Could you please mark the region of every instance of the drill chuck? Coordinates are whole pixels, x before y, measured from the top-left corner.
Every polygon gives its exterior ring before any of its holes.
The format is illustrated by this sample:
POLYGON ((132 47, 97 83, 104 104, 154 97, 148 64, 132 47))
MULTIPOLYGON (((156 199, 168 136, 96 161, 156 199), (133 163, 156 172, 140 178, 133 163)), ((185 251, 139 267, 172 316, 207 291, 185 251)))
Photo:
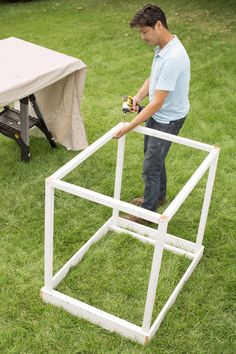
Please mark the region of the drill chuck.
MULTIPOLYGON (((122 110, 124 113, 125 114, 129 112, 134 112, 133 107, 133 98, 130 96, 124 96, 123 99, 122 110)), ((143 106, 137 105, 138 110, 137 108, 138 113, 145 107, 143 106)))
POLYGON ((133 104, 133 100, 131 96, 124 96, 123 98, 122 111, 125 113, 130 112, 132 109, 133 104))

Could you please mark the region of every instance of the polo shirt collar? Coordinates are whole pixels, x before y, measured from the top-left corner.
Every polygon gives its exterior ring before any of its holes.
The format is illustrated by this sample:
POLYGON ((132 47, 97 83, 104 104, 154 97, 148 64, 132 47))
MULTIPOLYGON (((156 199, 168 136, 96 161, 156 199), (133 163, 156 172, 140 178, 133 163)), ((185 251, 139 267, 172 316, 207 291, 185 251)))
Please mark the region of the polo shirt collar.
POLYGON ((167 52, 168 52, 171 47, 175 45, 179 41, 176 35, 173 36, 175 37, 171 39, 164 47, 165 48, 160 49, 160 48, 158 45, 155 49, 155 57, 157 56, 164 57, 167 52))

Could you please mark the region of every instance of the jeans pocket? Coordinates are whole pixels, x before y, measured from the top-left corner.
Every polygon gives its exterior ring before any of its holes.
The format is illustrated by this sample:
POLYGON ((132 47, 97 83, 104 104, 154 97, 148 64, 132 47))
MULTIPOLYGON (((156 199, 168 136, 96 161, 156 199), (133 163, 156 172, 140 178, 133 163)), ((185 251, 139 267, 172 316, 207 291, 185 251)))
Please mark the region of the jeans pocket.
POLYGON ((176 130, 180 130, 182 127, 184 123, 185 119, 186 118, 184 118, 177 120, 173 121, 172 120, 169 124, 170 129, 173 130, 171 129, 176 130))

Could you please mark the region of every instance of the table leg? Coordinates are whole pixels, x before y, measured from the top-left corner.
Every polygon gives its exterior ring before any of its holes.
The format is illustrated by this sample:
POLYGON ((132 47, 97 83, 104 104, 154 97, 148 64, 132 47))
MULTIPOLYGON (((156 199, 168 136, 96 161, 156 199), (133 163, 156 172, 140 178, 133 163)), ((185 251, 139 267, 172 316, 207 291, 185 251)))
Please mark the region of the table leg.
POLYGON ((28 107, 28 97, 26 97, 20 100, 20 110, 21 130, 21 138, 22 142, 21 147, 21 156, 23 161, 29 162, 30 160, 29 140, 29 126, 28 107))
POLYGON ((53 148, 56 148, 56 144, 54 140, 54 138, 52 134, 46 125, 44 119, 37 102, 36 98, 34 94, 29 95, 29 99, 32 105, 38 119, 38 121, 36 125, 45 135, 50 144, 53 148))

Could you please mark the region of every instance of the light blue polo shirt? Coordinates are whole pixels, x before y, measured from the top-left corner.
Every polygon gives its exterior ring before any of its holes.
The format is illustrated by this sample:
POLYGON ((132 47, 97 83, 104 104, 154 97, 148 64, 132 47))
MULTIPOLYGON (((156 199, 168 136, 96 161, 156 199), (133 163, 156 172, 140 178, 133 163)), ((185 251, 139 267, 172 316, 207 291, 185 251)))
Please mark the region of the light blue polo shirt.
POLYGON ((152 102, 156 89, 170 91, 161 108, 161 109, 152 116, 157 122, 165 123, 169 123, 169 121, 177 120, 183 118, 188 114, 190 106, 188 96, 189 92, 190 72, 190 61, 187 53, 184 47, 176 36, 161 49, 158 46, 155 50, 155 53, 152 65, 149 88, 149 101, 152 102))

